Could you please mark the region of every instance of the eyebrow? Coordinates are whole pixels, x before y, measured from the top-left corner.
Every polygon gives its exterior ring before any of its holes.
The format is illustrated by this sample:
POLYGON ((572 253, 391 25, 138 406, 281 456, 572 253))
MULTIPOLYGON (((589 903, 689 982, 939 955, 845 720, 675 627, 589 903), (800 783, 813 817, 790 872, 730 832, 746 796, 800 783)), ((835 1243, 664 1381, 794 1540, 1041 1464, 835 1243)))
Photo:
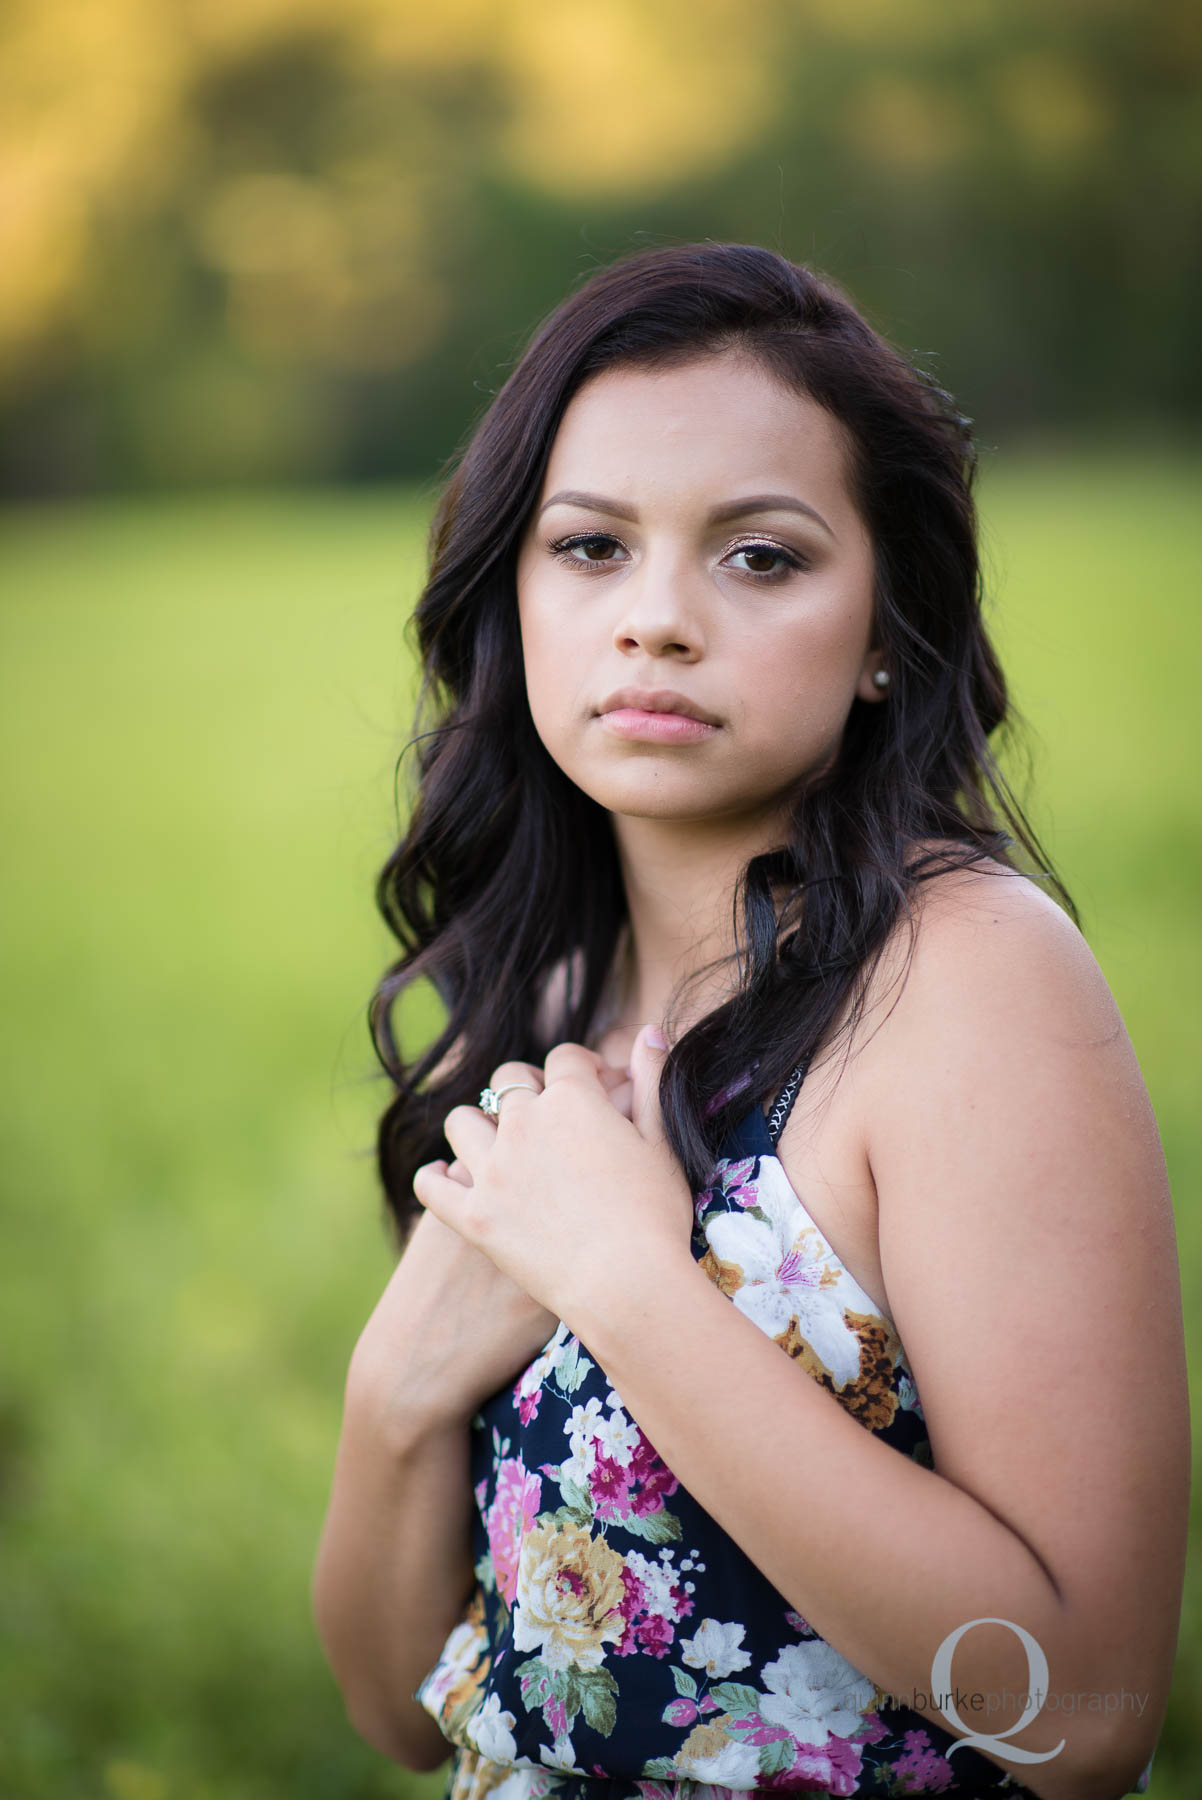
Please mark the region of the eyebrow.
MULTIPOLYGON (((834 538, 836 534, 819 512, 800 499, 786 494, 759 494, 720 504, 711 509, 707 523, 718 523, 760 512, 786 510, 802 513, 816 522, 834 538)), ((576 490, 562 490, 550 497, 539 510, 539 515, 555 504, 569 504, 636 522, 638 517, 637 511, 616 500, 576 490)))

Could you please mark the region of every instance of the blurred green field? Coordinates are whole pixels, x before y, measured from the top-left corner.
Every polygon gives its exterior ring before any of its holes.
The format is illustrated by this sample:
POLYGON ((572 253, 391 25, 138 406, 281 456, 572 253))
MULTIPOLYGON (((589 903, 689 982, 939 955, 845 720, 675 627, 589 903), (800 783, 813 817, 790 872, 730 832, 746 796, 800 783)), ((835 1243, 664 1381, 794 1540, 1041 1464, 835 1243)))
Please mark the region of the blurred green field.
MULTIPOLYGON (((371 1161, 373 1123, 382 1101, 363 1010, 393 945, 373 913, 372 882, 394 839, 393 772, 408 718, 411 672, 400 632, 421 579, 425 496, 378 491, 249 494, 12 511, 0 516, 0 736, 5 760, 2 967, 7 1023, 0 1149, 5 1180, 0 1299, 7 1348, 0 1374, 0 1792, 25 1800, 366 1800, 439 1794, 443 1777, 409 1777, 355 1739, 323 1661, 308 1613, 308 1577, 327 1495, 347 1356, 391 1268, 371 1161)), ((1035 743, 1034 811, 1129 1025, 1160 1121, 1176 1198, 1194 1378, 1199 1356, 1202 810, 1189 728, 1202 661, 1197 460, 1065 454, 994 459, 981 484, 996 634, 1035 743)), ((1194 1559, 1172 1707, 1150 1789, 1152 1800, 1186 1800, 1200 1791, 1202 1730, 1188 1703, 1202 1687, 1202 1593, 1194 1559)))

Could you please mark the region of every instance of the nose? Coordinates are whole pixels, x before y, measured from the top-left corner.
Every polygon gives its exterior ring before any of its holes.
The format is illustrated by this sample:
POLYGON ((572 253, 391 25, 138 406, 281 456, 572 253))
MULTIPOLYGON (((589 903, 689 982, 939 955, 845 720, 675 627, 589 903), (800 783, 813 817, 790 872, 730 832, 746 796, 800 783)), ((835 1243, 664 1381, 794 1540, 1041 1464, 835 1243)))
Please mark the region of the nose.
POLYGON ((696 578, 686 567, 685 557, 650 556, 620 585, 620 610, 612 639, 616 647, 626 653, 640 649, 652 655, 672 654, 681 659, 693 660, 704 653, 705 644, 700 602, 691 585, 696 578))

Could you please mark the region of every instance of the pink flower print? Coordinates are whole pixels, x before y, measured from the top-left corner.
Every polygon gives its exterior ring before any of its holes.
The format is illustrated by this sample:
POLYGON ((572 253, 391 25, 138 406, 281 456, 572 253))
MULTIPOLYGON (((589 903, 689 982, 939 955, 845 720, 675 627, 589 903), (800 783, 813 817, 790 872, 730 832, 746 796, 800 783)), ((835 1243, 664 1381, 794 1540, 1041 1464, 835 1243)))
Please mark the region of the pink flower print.
POLYGON ((690 1594, 678 1584, 673 1584, 670 1590, 670 1598, 675 1610, 675 1617, 679 1622, 694 1612, 694 1601, 690 1594))
POLYGON ((599 1454, 589 1477, 589 1490, 597 1518, 619 1520, 629 1512, 631 1504, 629 1471, 607 1455, 599 1454))
POLYGON ((502 1460, 498 1467, 496 1496, 485 1521, 498 1589, 509 1606, 513 1606, 517 1588, 518 1567, 522 1537, 531 1527, 537 1514, 542 1485, 540 1477, 526 1470, 519 1458, 502 1460))
POLYGON ((799 1743, 793 1766, 779 1777, 770 1779, 766 1785, 786 1786, 793 1791, 802 1790, 828 1795, 849 1796, 858 1793, 862 1758, 859 1749, 847 1739, 831 1735, 820 1747, 799 1743))
POLYGON ((623 1635, 615 1650, 616 1655, 627 1655, 642 1651, 660 1659, 673 1647, 676 1623, 693 1610, 693 1599, 683 1592, 676 1581, 667 1552, 661 1552, 661 1560, 653 1561, 632 1550, 624 1559, 623 1577, 625 1592, 620 1609, 624 1624, 623 1635))
POLYGON ((722 1177, 722 1194, 725 1199, 734 1201, 743 1208, 755 1206, 758 1202, 758 1185, 749 1178, 756 1158, 750 1157, 729 1163, 722 1177))
POLYGON ((745 1741, 759 1747, 776 1742, 791 1740, 791 1735, 785 1728, 764 1724, 762 1721, 740 1734, 745 1741))
POLYGON ((905 1754, 893 1763, 891 1773, 895 1778, 901 1776, 915 1778, 912 1786, 908 1780, 896 1792, 939 1793, 950 1787, 953 1773, 947 1760, 934 1749, 926 1732, 911 1730, 904 1733, 905 1754))
POLYGON ((565 1329, 561 1324, 551 1342, 522 1373, 513 1389, 521 1423, 526 1426, 537 1414, 542 1395, 542 1384, 551 1369, 553 1361, 553 1346, 557 1345, 561 1332, 565 1329))
POLYGON ((663 1615, 652 1614, 639 1622, 635 1629, 635 1634, 641 1648, 661 1659, 671 1649, 674 1637, 673 1622, 663 1615))
POLYGON ((669 1704, 664 1713, 664 1721, 680 1729, 692 1725, 699 1715, 698 1705, 691 1699, 682 1696, 669 1704))
POLYGON ((889 1730, 877 1712, 870 1712, 865 1717, 863 1726, 850 1735, 850 1741, 860 1745, 869 1745, 877 1743, 889 1736, 889 1730))
POLYGON ((677 1479, 660 1459, 648 1440, 639 1432, 639 1444, 633 1453, 626 1473, 631 1489, 630 1509, 637 1517, 644 1517, 663 1510, 664 1499, 677 1491, 679 1484, 677 1479))
POLYGON ((624 1591, 619 1610, 624 1622, 623 1635, 614 1648, 614 1655, 624 1656, 635 1653, 639 1647, 634 1632, 634 1622, 645 1609, 648 1598, 648 1587, 628 1562, 623 1572, 624 1591))
POLYGON ((534 1388, 532 1392, 523 1392, 520 1382, 514 1389, 521 1425, 528 1425, 537 1414, 542 1396, 542 1386, 534 1388))
POLYGON ((566 1736, 568 1728, 566 1709, 562 1700, 550 1695, 545 1702, 543 1708, 544 1719, 551 1734, 556 1741, 566 1736))

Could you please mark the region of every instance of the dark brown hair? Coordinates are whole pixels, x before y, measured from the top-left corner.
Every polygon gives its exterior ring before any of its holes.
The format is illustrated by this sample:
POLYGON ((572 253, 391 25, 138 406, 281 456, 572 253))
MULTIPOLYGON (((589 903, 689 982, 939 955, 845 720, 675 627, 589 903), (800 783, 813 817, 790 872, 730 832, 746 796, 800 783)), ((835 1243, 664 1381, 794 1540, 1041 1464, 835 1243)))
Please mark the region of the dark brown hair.
POLYGON ((407 832, 379 875, 376 900, 404 953, 379 982, 368 1013, 374 1045, 395 1091, 378 1128, 378 1168, 399 1236, 418 1208, 410 1184, 419 1164, 451 1155, 441 1125, 452 1105, 474 1101, 500 1060, 542 1062, 553 1043, 587 1036, 627 912, 609 813, 565 777, 536 736, 525 693, 515 587, 516 554, 565 408, 584 381, 618 365, 655 371, 733 348, 746 352, 787 387, 824 407, 846 428, 852 492, 875 546, 875 634, 893 678, 885 704, 852 703, 839 754, 827 772, 799 783, 787 842, 749 862, 734 894, 739 991, 686 1032, 666 1061, 660 1092, 668 1138, 695 1190, 704 1184, 724 1135, 751 1104, 766 1099, 844 1016, 844 1031, 856 1021, 874 963, 920 882, 943 869, 991 857, 1013 869, 1018 845, 1074 911, 998 768, 988 740, 1008 716, 1005 684, 982 622, 970 427, 948 394, 871 328, 837 284, 760 246, 706 242, 636 251, 595 272, 544 320, 475 429, 443 491, 431 525, 429 575, 414 616, 424 680, 413 739, 417 777, 407 832), (429 979, 447 1007, 446 1029, 410 1063, 402 1057, 391 1022, 395 998, 418 977, 429 979), (561 963, 577 971, 550 1019, 538 1012, 550 973, 561 963), (458 1055, 424 1087, 453 1044, 458 1055))

